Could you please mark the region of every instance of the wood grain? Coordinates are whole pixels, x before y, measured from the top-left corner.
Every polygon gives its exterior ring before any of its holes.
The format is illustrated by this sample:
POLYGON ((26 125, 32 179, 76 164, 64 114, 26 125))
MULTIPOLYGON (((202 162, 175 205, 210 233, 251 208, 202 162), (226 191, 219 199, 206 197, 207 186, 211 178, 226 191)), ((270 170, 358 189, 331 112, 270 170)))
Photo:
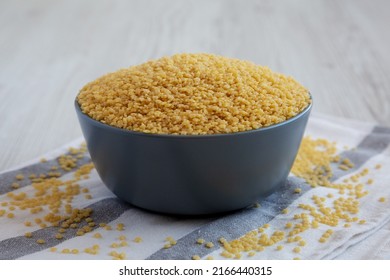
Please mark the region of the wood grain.
POLYGON ((309 88, 314 97, 314 111, 339 116, 377 122, 384 125, 390 125, 390 58, 388 54, 390 47, 389 18, 390 2, 385 0, 366 1, 362 0, 324 1, 218 0, 164 0, 117 1, 37 0, 1 0, 0 5, 0 171, 57 147, 81 135, 73 106, 73 101, 79 89, 86 83, 107 72, 143 62, 149 59, 180 52, 210 52, 250 60, 294 77, 309 88))

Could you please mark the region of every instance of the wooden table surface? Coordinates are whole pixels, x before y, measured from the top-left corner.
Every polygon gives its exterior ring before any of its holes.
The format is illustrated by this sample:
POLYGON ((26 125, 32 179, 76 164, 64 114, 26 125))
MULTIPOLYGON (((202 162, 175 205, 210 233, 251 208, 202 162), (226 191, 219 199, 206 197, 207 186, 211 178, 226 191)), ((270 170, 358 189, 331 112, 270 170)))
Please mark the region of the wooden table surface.
POLYGON ((0 170, 6 169, 42 154, 81 136, 73 105, 74 98, 83 85, 105 73, 162 56, 182 52, 209 52, 249 60, 292 76, 309 88, 314 97, 314 112, 375 122, 390 126, 390 44, 389 19, 390 1, 384 0, 322 0, 277 1, 265 0, 142 0, 136 1, 58 0, 0 0, 0 170))

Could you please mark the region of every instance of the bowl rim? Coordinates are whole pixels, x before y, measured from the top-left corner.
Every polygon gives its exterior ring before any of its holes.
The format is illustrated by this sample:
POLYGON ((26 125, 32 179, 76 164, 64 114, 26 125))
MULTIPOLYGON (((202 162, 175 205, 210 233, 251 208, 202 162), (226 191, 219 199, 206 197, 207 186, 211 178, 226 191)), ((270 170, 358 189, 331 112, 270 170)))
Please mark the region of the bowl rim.
POLYGON ((96 125, 106 129, 112 130, 116 132, 126 134, 139 136, 161 138, 169 138, 192 139, 199 139, 221 137, 228 137, 244 135, 249 134, 271 130, 288 124, 295 121, 310 111, 313 105, 313 100, 312 96, 310 92, 308 92, 310 100, 310 103, 300 112, 296 115, 284 121, 274 124, 268 126, 262 127, 255 129, 238 132, 229 133, 207 134, 190 134, 186 135, 176 134, 164 134, 148 133, 121 128, 110 125, 99 121, 94 119, 82 111, 80 105, 77 100, 77 95, 74 101, 76 112, 81 116, 87 119, 96 125))

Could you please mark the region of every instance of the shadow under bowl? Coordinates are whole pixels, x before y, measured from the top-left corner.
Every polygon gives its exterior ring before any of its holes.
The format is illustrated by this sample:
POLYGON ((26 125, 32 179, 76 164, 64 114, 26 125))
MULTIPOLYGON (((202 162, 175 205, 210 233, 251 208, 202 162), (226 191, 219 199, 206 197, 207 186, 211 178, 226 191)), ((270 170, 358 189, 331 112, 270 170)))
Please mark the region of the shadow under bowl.
POLYGON ((211 214, 236 210, 243 208, 270 194, 283 185, 290 171, 298 151, 312 107, 312 103, 299 114, 281 123, 249 131, 227 134, 203 135, 166 135, 141 133, 118 128, 97 121, 82 112, 76 99, 75 106, 80 125, 92 160, 99 175, 106 186, 119 198, 131 204, 148 210, 171 214, 192 215, 211 214))

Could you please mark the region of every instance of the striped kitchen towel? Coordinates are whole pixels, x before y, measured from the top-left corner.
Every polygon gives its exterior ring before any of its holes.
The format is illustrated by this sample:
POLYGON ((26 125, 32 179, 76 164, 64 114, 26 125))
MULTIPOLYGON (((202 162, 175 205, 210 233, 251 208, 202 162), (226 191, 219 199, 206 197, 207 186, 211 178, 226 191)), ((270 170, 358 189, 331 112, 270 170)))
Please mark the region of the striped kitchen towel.
POLYGON ((210 216, 192 217, 173 216, 148 212, 125 203, 116 198, 101 182, 80 139, 39 159, 0 174, 0 259, 208 259, 238 258, 243 259, 390 259, 390 147, 390 129, 365 123, 319 115, 312 115, 305 133, 313 139, 325 139, 334 143, 341 161, 348 157, 347 168, 340 168, 340 163, 332 163, 333 174, 330 185, 313 187, 302 178, 291 174, 283 187, 268 197, 260 199, 259 203, 236 212, 210 216))

